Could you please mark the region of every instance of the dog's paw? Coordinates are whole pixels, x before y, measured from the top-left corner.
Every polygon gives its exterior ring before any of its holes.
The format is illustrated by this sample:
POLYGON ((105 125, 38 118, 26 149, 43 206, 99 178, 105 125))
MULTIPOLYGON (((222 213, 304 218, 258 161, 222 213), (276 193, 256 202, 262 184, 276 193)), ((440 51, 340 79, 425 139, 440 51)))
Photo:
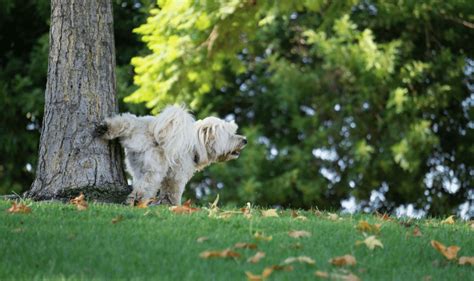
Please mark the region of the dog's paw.
POLYGON ((168 194, 160 194, 159 198, 156 201, 155 205, 176 205, 171 198, 172 197, 168 194))
POLYGON ((100 137, 107 133, 108 129, 108 127, 107 123, 103 122, 98 124, 97 124, 94 129, 92 133, 93 136, 96 137, 100 137))

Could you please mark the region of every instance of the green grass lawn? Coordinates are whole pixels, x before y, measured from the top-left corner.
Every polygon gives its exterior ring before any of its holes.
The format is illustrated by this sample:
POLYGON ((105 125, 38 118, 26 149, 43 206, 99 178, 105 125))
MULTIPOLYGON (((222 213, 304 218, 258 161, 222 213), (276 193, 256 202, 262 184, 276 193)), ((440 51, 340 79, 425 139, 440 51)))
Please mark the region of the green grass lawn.
POLYGON ((313 274, 316 270, 330 272, 351 272, 363 280, 474 280, 474 266, 459 266, 456 261, 448 261, 429 244, 433 238, 448 246, 456 245, 462 248, 457 256, 474 256, 474 231, 468 223, 441 224, 439 220, 415 220, 408 223, 397 221, 385 221, 373 215, 344 215, 339 219, 331 220, 326 213, 301 212, 308 220, 293 219, 290 211, 283 211, 279 217, 262 217, 259 210, 253 209, 250 219, 238 213, 227 219, 211 218, 205 209, 191 214, 174 214, 166 207, 153 207, 141 209, 117 205, 91 204, 87 210, 79 211, 73 205, 56 203, 29 203, 32 210, 30 214, 13 214, 7 212, 11 202, 0 200, 0 280, 199 280, 246 280, 245 270, 259 275, 265 267, 280 264, 288 257, 307 256, 315 260, 315 265, 295 263, 293 271, 275 271, 267 280, 323 280, 313 274), (364 235, 355 228, 360 220, 367 220, 370 224, 381 223, 381 230, 377 237, 383 244, 383 248, 369 249, 364 245, 355 246, 356 240, 364 240, 364 235), (231 247, 238 242, 249 242, 258 244, 258 249, 235 249, 242 257, 233 259, 204 259, 199 256, 201 252, 208 250, 221 250, 231 247), (357 259, 357 265, 339 268, 330 264, 328 259, 350 253, 357 259), (311 232, 312 236, 296 239, 287 235, 290 230, 303 230, 311 232), (247 258, 254 255, 256 251, 263 251, 267 255, 258 264, 247 263, 247 258), (256 240, 253 235, 257 230, 272 237, 271 241, 256 240), (419 226, 422 236, 416 238, 412 235, 415 224, 419 226), (209 237, 207 241, 199 244, 196 239, 203 236, 209 237), (111 221, 121 215, 123 220, 116 223, 111 221))

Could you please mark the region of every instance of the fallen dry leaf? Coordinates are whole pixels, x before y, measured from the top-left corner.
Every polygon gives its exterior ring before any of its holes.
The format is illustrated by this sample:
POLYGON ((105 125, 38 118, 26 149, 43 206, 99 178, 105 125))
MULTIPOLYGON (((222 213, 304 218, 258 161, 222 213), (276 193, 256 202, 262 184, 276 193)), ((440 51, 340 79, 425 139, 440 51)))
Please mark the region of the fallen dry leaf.
POLYGON ((333 273, 329 274, 329 273, 321 271, 316 271, 314 274, 315 276, 320 278, 327 279, 342 281, 360 281, 360 280, 357 276, 352 273, 344 274, 337 273, 333 273))
POLYGON ((277 209, 270 209, 266 210, 262 210, 261 213, 263 217, 279 217, 278 212, 277 214, 277 209))
POLYGON ((297 257, 290 257, 284 260, 283 263, 284 264, 290 264, 296 262, 309 264, 313 265, 315 264, 315 260, 309 257, 305 256, 299 256, 297 257))
POLYGON ((200 257, 205 259, 212 258, 236 258, 240 257, 240 254, 230 249, 225 249, 221 251, 205 251, 200 254, 200 257))
POLYGON ((124 219, 123 215, 118 215, 118 216, 114 218, 111 220, 112 224, 115 224, 123 220, 124 219))
POLYGON ((172 206, 168 209, 171 211, 177 214, 190 214, 198 211, 201 209, 197 208, 191 207, 191 200, 188 200, 180 206, 172 206))
POLYGON ((199 243, 202 243, 208 240, 209 240, 209 238, 204 236, 202 237, 200 237, 195 240, 199 243))
POLYGON ((247 275, 247 279, 250 281, 261 281, 267 279, 272 273, 274 269, 271 267, 266 267, 263 271, 261 275, 255 275, 250 272, 246 271, 245 274, 247 275))
POLYGON ((325 279, 329 278, 329 274, 326 272, 321 271, 317 271, 313 274, 316 276, 320 278, 324 278, 325 279))
POLYGON ((258 263, 261 259, 265 257, 265 253, 260 251, 259 251, 253 256, 248 258, 247 261, 247 262, 252 263, 258 263))
POLYGON ((272 236, 266 236, 262 233, 261 232, 257 232, 254 234, 254 238, 257 240, 267 241, 271 241, 272 240, 272 236))
POLYGON ((369 236, 363 241, 356 241, 356 245, 364 244, 371 250, 375 249, 375 247, 378 247, 383 248, 383 245, 380 240, 376 239, 376 237, 374 236, 369 236))
POLYGON ((7 210, 9 213, 19 213, 26 214, 31 213, 31 208, 22 203, 18 202, 12 202, 12 206, 7 210))
POLYGON ((339 219, 339 216, 337 214, 333 213, 328 213, 328 219, 331 220, 335 221, 339 219))
POLYGON ((469 223, 471 230, 474 230, 474 222, 472 219, 469 223))
POLYGON ((414 237, 418 237, 422 236, 422 234, 419 227, 417 226, 416 225, 413 231, 413 235, 414 237))
POLYGON ((352 266, 356 265, 356 260, 354 256, 350 255, 347 254, 347 255, 336 257, 329 260, 330 263, 337 266, 343 266, 348 265, 352 266))
POLYGON ((88 208, 88 204, 83 193, 80 193, 80 195, 70 200, 70 203, 76 206, 77 210, 82 211, 82 210, 86 210, 88 208))
POLYGON ((331 279, 343 281, 360 281, 360 278, 352 273, 346 274, 341 274, 333 273, 335 274, 331 274, 331 279))
POLYGON ((279 271, 293 271, 293 266, 287 265, 273 265, 269 267, 266 268, 271 268, 272 270, 279 271))
MULTIPOLYGON (((264 280, 268 278, 275 270, 285 270, 284 267, 278 266, 268 266, 270 267, 265 267, 261 275, 255 275, 250 272, 245 272, 247 276, 248 280, 257 281, 264 280)), ((292 266, 291 269, 286 271, 290 271, 293 270, 292 266)))
POLYGON ((453 224, 455 223, 454 218, 456 216, 452 215, 450 216, 441 222, 441 224, 453 224))
POLYGON ((148 205, 156 199, 144 199, 146 200, 141 200, 136 203, 135 207, 138 208, 143 209, 148 208, 148 205))
POLYGON ((393 221, 394 219, 390 217, 387 213, 381 214, 377 212, 376 211, 376 216, 380 219, 386 221, 393 221))
POLYGON ((457 262, 461 265, 474 265, 474 257, 470 257, 464 256, 459 258, 459 262, 457 262))
POLYGON ((294 210, 292 210, 291 213, 291 217, 296 218, 298 216, 298 212, 294 210))
POLYGON ((257 247, 257 245, 253 243, 252 243, 239 242, 234 245, 234 248, 239 248, 252 249, 256 249, 257 247))
POLYGON ((381 224, 371 224, 364 220, 361 220, 356 227, 359 231, 367 233, 372 233, 377 234, 380 232, 381 224))
POLYGON ((434 248, 449 260, 451 260, 456 259, 457 255, 458 252, 461 248, 457 246, 451 246, 447 247, 441 243, 435 240, 431 240, 431 244, 433 248, 434 248))
POLYGON ((303 230, 293 230, 289 232, 288 231, 288 235, 293 238, 310 237, 311 235, 311 233, 303 230))
POLYGON ((224 219, 224 220, 229 218, 236 214, 237 214, 241 213, 237 211, 225 211, 220 213, 215 217, 219 219, 224 219))
POLYGON ((297 220, 303 220, 301 221, 307 220, 307 217, 299 214, 297 211, 293 210, 292 211, 291 215, 292 217, 293 218, 297 220))
MULTIPOLYGON (((268 277, 263 277, 263 275, 256 275, 248 271, 245 271, 246 277, 247 275, 247 280, 250 281, 262 281, 266 279, 268 277)), ((272 274, 271 273, 269 274, 268 275, 268 276, 272 274)))

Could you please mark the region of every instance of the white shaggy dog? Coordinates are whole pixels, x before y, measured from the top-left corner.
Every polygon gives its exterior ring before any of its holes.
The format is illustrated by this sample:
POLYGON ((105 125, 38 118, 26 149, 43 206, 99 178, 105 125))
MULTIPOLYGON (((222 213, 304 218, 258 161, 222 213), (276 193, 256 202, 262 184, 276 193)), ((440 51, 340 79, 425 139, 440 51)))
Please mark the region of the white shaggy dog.
POLYGON ((118 138, 125 151, 127 169, 133 178, 133 190, 127 200, 128 204, 137 200, 148 200, 156 197, 159 191, 157 204, 164 204, 179 205, 186 183, 190 180, 194 173, 215 162, 222 162, 238 158, 247 141, 245 137, 236 134, 238 127, 234 122, 228 122, 215 117, 208 117, 202 120, 195 121, 193 117, 185 108, 176 106, 168 106, 157 116, 146 116, 140 117, 127 113, 108 118, 95 129, 95 134, 109 140, 118 138))

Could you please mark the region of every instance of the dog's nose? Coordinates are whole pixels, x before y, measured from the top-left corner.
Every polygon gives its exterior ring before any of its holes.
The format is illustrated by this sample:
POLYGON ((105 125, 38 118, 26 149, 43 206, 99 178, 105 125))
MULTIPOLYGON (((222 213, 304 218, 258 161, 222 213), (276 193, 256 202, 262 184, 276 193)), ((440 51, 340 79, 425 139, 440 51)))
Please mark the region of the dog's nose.
POLYGON ((248 143, 247 139, 243 139, 242 142, 244 145, 248 143))

